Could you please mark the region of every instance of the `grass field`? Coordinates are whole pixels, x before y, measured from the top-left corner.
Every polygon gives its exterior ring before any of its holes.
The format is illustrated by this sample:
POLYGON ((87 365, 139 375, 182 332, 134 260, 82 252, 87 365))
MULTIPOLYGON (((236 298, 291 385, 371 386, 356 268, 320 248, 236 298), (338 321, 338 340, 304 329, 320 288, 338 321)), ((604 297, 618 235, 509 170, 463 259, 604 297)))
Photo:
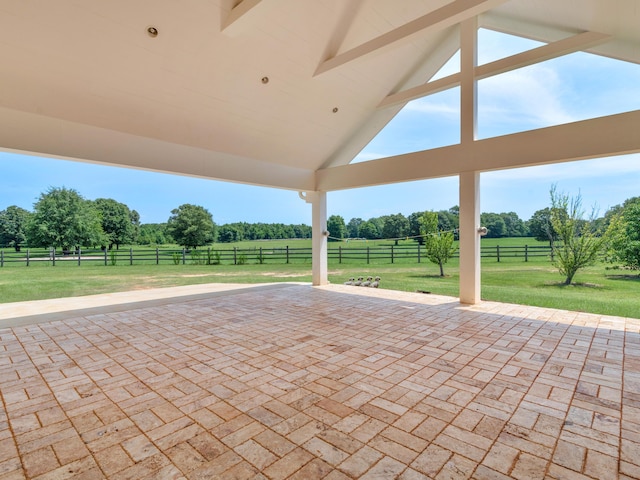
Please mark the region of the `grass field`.
MULTIPOLYGON (((19 264, 0 268, 0 303, 93 294, 171 286, 207 283, 255 283, 289 281, 311 282, 311 267, 309 263, 269 263, 268 259, 264 264, 248 263, 244 265, 194 265, 154 264, 138 265, 120 264, 116 265, 84 264, 80 266, 73 262, 58 262, 54 268, 47 262, 32 262, 29 267, 19 264)), ((562 286, 563 278, 545 257, 536 257, 527 262, 522 258, 504 258, 498 263, 495 258, 485 258, 482 262, 482 298, 488 300, 640 318, 640 276, 635 272, 611 269, 611 265, 601 264, 579 271, 575 278, 575 285, 562 286)), ((329 261, 329 280, 333 283, 342 283, 351 277, 381 276, 381 288, 409 291, 426 291, 435 294, 457 296, 459 291, 459 267, 457 259, 451 259, 445 270, 446 277, 439 277, 437 266, 423 259, 421 263, 403 261, 392 264, 388 261, 349 261, 339 265, 335 260, 329 261)), ((231 245, 240 248, 266 247, 270 248, 299 247, 310 245, 309 240, 244 243, 231 245)), ((530 238, 522 239, 483 239, 483 246, 506 246, 539 244, 530 238)), ((344 243, 340 245, 345 249, 363 247, 355 242, 344 243)), ((370 245, 391 245, 390 242, 366 242, 370 245)), ((229 249, 229 245, 215 246, 229 249)))

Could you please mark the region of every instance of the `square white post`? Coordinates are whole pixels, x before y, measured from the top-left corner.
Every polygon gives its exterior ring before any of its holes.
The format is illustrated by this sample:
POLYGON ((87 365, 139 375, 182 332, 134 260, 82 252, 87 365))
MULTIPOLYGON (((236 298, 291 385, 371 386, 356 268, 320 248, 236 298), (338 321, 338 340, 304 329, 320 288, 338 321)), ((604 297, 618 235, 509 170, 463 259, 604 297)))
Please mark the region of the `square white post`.
POLYGON ((312 282, 314 286, 324 285, 328 284, 328 273, 327 250, 328 246, 327 231, 327 192, 315 191, 313 192, 299 193, 300 197, 312 205, 312 282))
MULTIPOLYGON (((475 304, 481 302, 481 264, 480 235, 478 231, 480 224, 480 173, 476 171, 462 172, 459 176, 460 216, 460 227, 459 231, 460 241, 460 302, 466 304, 475 304)), ((469 144, 476 141, 477 123, 477 82, 475 76, 475 69, 477 62, 477 17, 462 21, 460 29, 461 63, 461 144, 469 144)))
POLYGON ((464 172, 459 175, 460 215, 459 240, 460 250, 460 302, 466 304, 475 304, 481 302, 481 263, 480 234, 478 230, 480 226, 480 172, 464 172))

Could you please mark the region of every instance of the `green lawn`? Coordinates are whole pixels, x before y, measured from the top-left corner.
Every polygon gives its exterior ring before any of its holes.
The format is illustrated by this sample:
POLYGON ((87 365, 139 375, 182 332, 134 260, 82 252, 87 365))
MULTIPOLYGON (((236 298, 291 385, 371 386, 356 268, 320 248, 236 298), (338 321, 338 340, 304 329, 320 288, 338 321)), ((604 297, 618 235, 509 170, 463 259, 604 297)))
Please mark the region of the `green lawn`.
MULTIPOLYGON (((158 265, 151 264, 131 266, 120 260, 116 266, 84 263, 79 267, 75 261, 58 261, 54 268, 48 261, 33 261, 28 268, 23 264, 9 264, 0 270, 0 303, 8 302, 84 295, 170 286, 206 283, 256 283, 286 281, 311 282, 311 266, 308 261, 289 264, 270 263, 267 256, 264 264, 259 264, 251 257, 246 265, 192 265, 188 256, 186 265, 175 265, 171 262, 158 265)), ((575 278, 576 285, 562 286, 563 278, 545 257, 535 257, 526 262, 521 258, 504 258, 498 263, 495 258, 485 258, 482 262, 482 299, 640 318, 640 276, 635 272, 611 269, 609 264, 601 264, 579 271, 575 278)), ((446 277, 438 277, 438 267, 422 258, 422 263, 401 259, 392 264, 389 260, 372 259, 370 265, 362 260, 346 260, 340 265, 336 259, 329 262, 329 280, 333 283, 342 283, 351 277, 381 276, 381 288, 456 296, 459 292, 459 272, 457 259, 452 259, 445 269, 446 277)), ((216 244, 215 248, 264 248, 305 247, 311 244, 309 240, 257 242, 227 245, 216 244)), ((483 239, 484 246, 536 245, 541 243, 528 239, 483 239)), ((341 242, 343 249, 362 248, 362 244, 341 242)), ((390 242, 366 242, 370 246, 383 244, 390 247, 390 242)), ((337 243, 331 243, 330 248, 336 247, 337 243)))

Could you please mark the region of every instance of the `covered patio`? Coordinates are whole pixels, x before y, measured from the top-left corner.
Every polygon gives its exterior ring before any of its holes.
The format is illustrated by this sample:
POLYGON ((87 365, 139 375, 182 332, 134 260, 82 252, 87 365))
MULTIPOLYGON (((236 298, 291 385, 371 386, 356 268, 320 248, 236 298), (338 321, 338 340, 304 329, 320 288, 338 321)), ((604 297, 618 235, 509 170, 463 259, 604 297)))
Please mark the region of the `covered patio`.
POLYGON ((0 393, 4 404, 0 419, 0 479, 97 479, 461 479, 631 479, 640 477, 640 320, 487 302, 464 307, 454 298, 335 285, 274 284, 255 286, 204 286, 194 293, 182 288, 81 298, 54 307, 52 301, 36 302, 0 312, 0 393))
POLYGON ((640 322, 636 320, 480 301, 480 176, 482 172, 640 152, 640 110, 634 110, 492 138, 477 139, 477 83, 482 79, 579 51, 640 64, 640 11, 636 0, 591 0, 551 2, 544 0, 192 0, 188 6, 171 0, 18 2, 0 0, 0 148, 9 151, 293 190, 310 205, 313 228, 313 286, 293 284, 192 292, 161 290, 157 296, 83 299, 8 307, 0 324, 0 479, 349 479, 640 479, 640 322), (460 299, 327 284, 327 193, 337 190, 449 176, 460 178, 460 299), (409 101, 450 88, 460 88, 459 144, 358 163, 351 161, 409 101), (478 66, 477 33, 482 27, 543 42, 542 46, 478 66), (460 72, 438 79, 433 77, 460 50, 460 72))

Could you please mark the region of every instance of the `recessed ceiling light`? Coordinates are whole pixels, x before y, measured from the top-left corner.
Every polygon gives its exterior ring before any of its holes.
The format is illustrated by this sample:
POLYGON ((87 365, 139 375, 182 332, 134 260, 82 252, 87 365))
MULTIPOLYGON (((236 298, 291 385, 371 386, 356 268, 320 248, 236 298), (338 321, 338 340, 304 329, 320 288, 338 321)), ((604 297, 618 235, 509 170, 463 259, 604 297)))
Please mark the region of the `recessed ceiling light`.
POLYGON ((332 113, 337 113, 339 109, 337 108, 339 107, 334 107, 332 111, 334 112, 332 113))
POLYGON ((262 77, 261 81, 263 84, 267 84, 269 81, 269 77, 265 76, 263 77, 262 77))
POLYGON ((150 26, 147 28, 147 32, 149 36, 153 38, 157 37, 158 33, 158 31, 156 27, 150 26))

